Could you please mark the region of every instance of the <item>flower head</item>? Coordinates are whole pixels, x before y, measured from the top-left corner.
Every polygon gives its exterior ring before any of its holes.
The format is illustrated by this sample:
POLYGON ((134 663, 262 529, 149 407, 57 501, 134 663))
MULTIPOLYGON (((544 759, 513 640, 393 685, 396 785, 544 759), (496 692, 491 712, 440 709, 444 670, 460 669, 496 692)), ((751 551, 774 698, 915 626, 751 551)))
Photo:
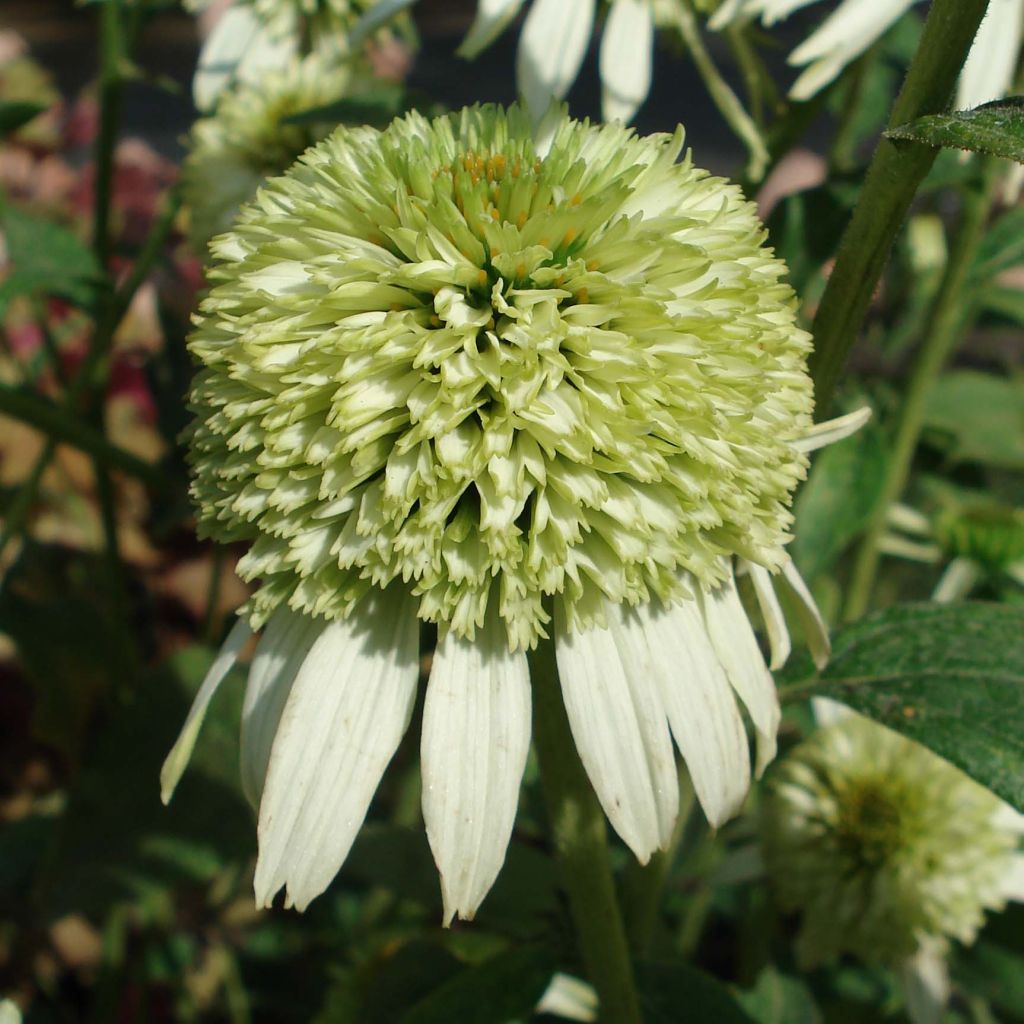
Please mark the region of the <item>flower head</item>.
POLYGON ((204 252, 209 239, 229 228, 240 206, 253 197, 262 181, 287 169, 303 151, 326 135, 334 125, 287 122, 291 116, 337 100, 350 90, 355 72, 350 64, 329 64, 312 56, 301 61, 292 59, 285 67, 266 72, 258 82, 242 83, 225 94, 213 115, 195 121, 183 173, 185 199, 191 215, 190 232, 194 247, 204 252))
POLYGON ((779 713, 774 687, 733 580, 734 555, 749 574, 778 665, 790 647, 771 572, 793 591, 818 660, 827 656, 827 630, 785 550, 791 492, 805 471, 806 452, 857 428, 862 414, 812 428, 807 335, 795 324, 794 299, 753 211, 737 189, 681 160, 682 132, 639 139, 620 125, 599 127, 558 116, 539 150, 524 112, 480 106, 431 121, 412 113, 384 130, 341 129, 268 184, 212 247, 211 287, 189 344, 203 366, 192 391, 194 494, 202 529, 217 539, 251 544, 238 571, 261 584, 203 686, 162 776, 168 797, 191 751, 205 707, 252 629, 264 628, 250 670, 242 727, 243 784, 260 809, 257 897, 268 904, 283 886, 300 909, 325 888, 343 861, 412 712, 418 677, 418 619, 440 626, 423 710, 423 818, 441 874, 446 916, 471 917, 498 873, 511 832, 530 735, 531 695, 526 651, 544 635, 553 639, 565 707, 580 756, 612 824, 641 861, 669 841, 679 805, 673 737, 709 819, 717 825, 736 812, 749 786, 750 758, 739 705, 747 707, 758 737, 758 767, 773 757, 779 713))
POLYGON ((987 910, 1000 909, 1019 883, 1023 855, 1018 852, 1021 818, 998 798, 928 750, 859 716, 851 715, 813 735, 776 768, 769 784, 762 816, 766 864, 782 904, 803 916, 796 951, 808 967, 848 951, 867 961, 899 965, 947 940, 973 941, 987 910))
POLYGON ((342 618, 369 588, 400 580, 413 585, 421 614, 471 640, 489 605, 497 606, 512 648, 531 646, 549 621, 543 598, 557 596, 572 627, 601 623, 603 601, 635 603, 694 595, 679 573, 711 589, 728 575, 722 556, 737 554, 773 569, 783 562, 790 493, 805 471, 805 458, 792 443, 808 426, 812 391, 803 365, 810 339, 798 327, 782 264, 761 246, 763 231, 738 190, 677 159, 683 135, 636 138, 620 127, 565 121, 544 158, 535 151, 528 122, 518 113, 479 108, 432 122, 413 114, 380 133, 365 129, 339 132, 267 188, 214 250, 218 266, 190 347, 206 367, 195 388, 194 492, 203 526, 214 537, 254 542, 239 571, 263 584, 252 606, 258 624, 283 603, 306 614, 342 618))

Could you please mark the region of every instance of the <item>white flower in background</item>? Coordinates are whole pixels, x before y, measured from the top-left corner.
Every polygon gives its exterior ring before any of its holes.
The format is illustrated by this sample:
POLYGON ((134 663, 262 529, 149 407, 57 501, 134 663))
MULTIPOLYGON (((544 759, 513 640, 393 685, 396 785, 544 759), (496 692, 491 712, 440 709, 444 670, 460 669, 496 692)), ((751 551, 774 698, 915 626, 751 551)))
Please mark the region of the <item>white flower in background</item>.
POLYGON ((0 1000, 0 1024, 21 1024, 22 1020, 22 1015, 19 1007, 16 1003, 9 999, 0 1000))
MULTIPOLYGON (((303 34, 307 29, 314 53, 326 63, 350 59, 353 54, 348 38, 358 21, 373 4, 372 0, 230 0, 203 42, 193 83, 193 99, 201 112, 211 111, 227 86, 233 82, 259 84, 266 73, 292 67, 301 56, 303 34)), ((186 7, 196 13, 214 5, 215 0, 186 0, 186 7)))
POLYGON ((1024 510, 1007 508, 987 502, 971 504, 951 504, 931 519, 905 504, 895 503, 887 512, 888 532, 881 538, 880 549, 887 554, 946 567, 932 595, 932 601, 947 603, 963 599, 984 579, 1005 575, 1024 587, 1024 510))
POLYGON ((559 972, 554 975, 549 985, 535 1009, 535 1013, 559 1017, 561 1019, 579 1022, 586 1024, 597 1020, 598 998, 595 990, 591 985, 575 977, 559 972))
POLYGON ((778 664, 790 647, 772 573, 794 594, 819 661, 827 656, 829 637, 785 549, 792 491, 805 474, 807 451, 852 432, 864 414, 812 427, 807 335, 795 323, 795 300, 750 205, 737 188, 682 161, 683 131, 639 139, 621 125, 595 126, 560 116, 547 150, 538 152, 524 111, 477 107, 431 121, 414 112, 385 129, 341 129, 264 188, 212 248, 215 260, 190 349, 204 367, 193 386, 193 494, 206 535, 252 545, 238 571, 260 585, 211 669, 161 777, 167 799, 186 764, 208 702, 253 630, 262 630, 249 673, 241 733, 243 788, 260 809, 256 901, 268 906, 281 889, 300 910, 326 888, 344 860, 412 713, 420 671, 419 621, 439 624, 422 726, 423 815, 442 882, 446 919, 472 917, 505 860, 530 738, 531 702, 527 649, 553 635, 563 698, 580 756, 612 825, 642 862, 669 841, 679 806, 673 736, 710 822, 717 826, 737 811, 748 789, 751 768, 740 704, 754 721, 760 769, 774 756, 779 710, 775 689, 733 580, 733 559, 750 574, 778 664))
MULTIPOLYGON (((807 100, 834 80, 845 67, 872 46, 918 0, 844 0, 790 56, 789 63, 805 69, 789 91, 795 100, 807 100)), ((955 108, 965 109, 1003 97, 1011 90, 1021 52, 1024 29, 1024 0, 990 0, 989 7, 969 55, 958 86, 955 108)), ((725 0, 709 21, 710 27, 719 29, 739 18, 760 17, 764 25, 768 26, 819 0, 725 0)))
POLYGON ((795 951, 805 969, 833 961, 844 953, 899 969, 903 975, 909 1010, 917 1022, 934 1021, 948 991, 945 960, 950 940, 972 943, 988 911, 1003 909, 1008 900, 1024 900, 1024 854, 1019 850, 1024 818, 997 797, 927 749, 844 708, 826 713, 834 723, 818 730, 778 765, 769 779, 761 814, 765 864, 781 904, 802 917, 795 951))
POLYGON ((282 173, 310 146, 332 131, 334 124, 286 124, 290 116, 328 104, 349 93, 356 73, 350 64, 330 65, 312 56, 266 72, 258 83, 242 83, 225 94, 214 115, 195 121, 189 141, 189 151, 183 166, 183 196, 190 215, 189 233, 194 249, 204 254, 211 238, 229 229, 241 205, 252 198, 265 178, 282 173))
MULTIPOLYGON (((597 0, 532 0, 518 44, 516 64, 517 85, 536 122, 540 119, 552 101, 562 99, 577 77, 591 40, 597 0)), ((612 0, 602 35, 599 58, 602 87, 602 112, 605 120, 629 121, 647 96, 651 85, 655 21, 655 0, 612 0)), ((464 57, 474 58, 505 29, 524 5, 524 0, 480 0, 476 18, 458 52, 464 57)))

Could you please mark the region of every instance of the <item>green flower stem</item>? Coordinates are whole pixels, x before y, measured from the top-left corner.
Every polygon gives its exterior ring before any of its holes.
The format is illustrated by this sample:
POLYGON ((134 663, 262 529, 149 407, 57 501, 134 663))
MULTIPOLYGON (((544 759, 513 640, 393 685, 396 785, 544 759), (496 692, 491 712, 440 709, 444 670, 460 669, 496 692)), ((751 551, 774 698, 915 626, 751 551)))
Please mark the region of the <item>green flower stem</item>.
POLYGON ((695 795, 689 774, 684 765, 680 762, 679 775, 680 809, 671 840, 666 850, 656 852, 645 866, 631 859, 626 871, 624 890, 626 895, 626 927, 632 949, 638 957, 647 956, 653 943, 666 882, 675 861, 695 803, 695 795))
POLYGON ((641 1024, 641 1017, 630 956, 609 863, 605 818, 578 756, 562 702, 552 642, 545 640, 531 656, 531 674, 533 686, 533 736, 553 837, 584 963, 600 1000, 600 1020, 608 1024, 641 1024))
POLYGON ((73 446, 98 460, 104 467, 119 470, 137 478, 157 489, 163 489, 166 481, 157 467, 109 441, 103 434, 84 423, 65 408, 35 394, 0 382, 0 413, 15 418, 45 433, 53 440, 73 446))
POLYGON ((921 430, 926 402, 935 381, 964 332, 972 314, 963 312, 970 304, 965 292, 978 245, 983 237, 995 194, 1000 160, 982 157, 980 184, 966 194, 960 223, 951 248, 947 265, 924 331, 922 344, 913 367, 906 394, 900 409, 884 485, 867 530, 856 553, 844 616, 849 622, 861 617, 868 607, 880 558, 879 543, 885 529, 888 509, 904 492, 921 430))
POLYGON ((110 220, 115 150, 122 100, 123 84, 122 69, 124 41, 121 22, 121 0, 107 0, 100 7, 100 68, 99 79, 100 119, 95 151, 95 181, 93 235, 93 248, 100 265, 106 269, 110 254, 110 220))
POLYGON ((721 75, 704 43, 692 0, 681 0, 674 8, 675 22, 694 63, 713 101, 726 122, 741 141, 747 146, 749 157, 746 177, 755 182, 761 181, 769 162, 769 153, 760 131, 734 91, 721 75))
MULTIPOLYGON (((857 207, 842 237, 836 262, 814 321, 815 350, 809 363, 816 387, 818 417, 825 417, 845 363, 860 329, 892 245, 918 187, 935 160, 938 151, 930 147, 894 143, 883 137, 876 148, 857 207)), ((987 0, 933 0, 919 47, 889 119, 890 128, 945 109, 987 5, 987 0)))

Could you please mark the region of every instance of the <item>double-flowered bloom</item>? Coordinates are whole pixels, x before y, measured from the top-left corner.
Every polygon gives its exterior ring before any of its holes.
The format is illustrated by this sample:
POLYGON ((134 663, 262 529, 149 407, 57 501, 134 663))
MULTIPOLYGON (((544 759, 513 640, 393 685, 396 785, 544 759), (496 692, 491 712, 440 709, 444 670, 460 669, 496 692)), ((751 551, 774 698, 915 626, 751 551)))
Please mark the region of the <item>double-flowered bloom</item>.
POLYGON ((827 657, 827 636, 810 596, 785 553, 791 493, 806 471, 806 451, 854 429, 861 417, 812 427, 807 335, 795 323, 795 300, 752 209, 738 189, 682 160, 683 132, 639 138, 620 125, 595 126, 551 112, 540 151, 525 113, 478 106, 434 121, 412 113, 384 130, 342 128, 261 190, 229 233, 219 237, 191 349, 203 366, 192 391, 194 496, 206 535, 251 545, 238 570, 259 585, 213 666, 163 773, 165 799, 181 775, 210 697, 253 631, 261 631, 249 673, 241 730, 242 784, 259 811, 258 903, 268 905, 282 888, 300 910, 325 889, 348 854, 381 776, 409 724, 418 689, 421 622, 436 623, 438 636, 425 697, 421 745, 424 820, 442 881, 446 918, 473 916, 500 869, 510 837, 530 738, 529 649, 550 637, 576 746, 610 822, 642 862, 669 840, 679 805, 673 738, 712 825, 736 813, 749 787, 750 761, 741 707, 757 732, 758 768, 773 756, 779 712, 774 686, 736 587, 735 573, 749 575, 778 664, 790 645, 773 582, 780 578, 795 596, 816 655, 827 657))

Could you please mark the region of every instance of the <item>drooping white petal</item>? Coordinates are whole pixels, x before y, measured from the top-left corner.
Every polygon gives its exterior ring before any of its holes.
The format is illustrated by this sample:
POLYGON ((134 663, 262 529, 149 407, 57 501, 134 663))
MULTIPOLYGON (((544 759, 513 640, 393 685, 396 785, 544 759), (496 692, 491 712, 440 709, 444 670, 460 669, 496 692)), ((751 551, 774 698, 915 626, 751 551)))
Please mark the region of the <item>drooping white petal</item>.
POLYGON ((246 620, 239 618, 233 626, 206 675, 197 693, 178 738, 164 761, 160 774, 161 800, 165 805, 169 802, 190 758, 209 705, 220 684, 234 664, 241 649, 252 634, 246 620))
POLYGON ((608 607, 608 627, 567 632, 561 608, 556 617, 556 657, 564 704, 580 758, 610 823, 643 864, 655 850, 669 844, 678 809, 678 784, 668 723, 657 686, 652 682, 653 660, 637 630, 625 627, 618 605, 608 607))
POLYGON ((647 96, 651 87, 654 29, 650 0, 614 0, 603 33, 600 51, 599 66, 602 89, 602 115, 605 121, 619 120, 629 122, 647 96))
POLYGON ((811 65, 794 83, 789 95, 796 100, 807 100, 834 79, 843 68, 867 49, 918 0, 890 0, 886 3, 866 3, 862 0, 844 0, 813 34, 791 53, 789 63, 796 66, 811 65))
POLYGON ((421 750, 423 816, 430 845, 441 876, 445 926, 457 915, 470 921, 493 884, 504 861, 515 818, 521 782, 529 747, 531 703, 528 665, 525 651, 509 652, 505 626, 496 613, 491 613, 473 642, 449 632, 437 645, 424 704, 421 750))
POLYGON ((261 25, 251 8, 241 5, 232 5, 223 13, 202 45, 193 82, 193 96, 196 107, 201 111, 207 111, 213 108, 218 97, 235 73, 243 56, 262 30, 261 25))
POLYGON ((1011 91, 1021 51, 1024 22, 1024 0, 989 0, 989 5, 962 71, 957 88, 956 109, 969 109, 987 102, 1003 98, 1011 91))
POLYGON ((940 1024, 944 1009, 949 997, 950 987, 945 955, 939 943, 925 943, 913 956, 904 962, 900 974, 908 1016, 913 1024, 940 1024))
POLYGON ((844 439, 859 430, 872 417, 872 409, 866 406, 849 414, 813 425, 802 437, 793 441, 793 445, 797 450, 807 453, 832 444, 844 439))
POLYGON ((797 610, 808 646, 816 666, 821 670, 827 664, 831 653, 831 641, 828 626, 821 613, 811 592, 792 559, 787 557, 782 566, 782 575, 797 600, 797 610))
POLYGON ((711 29, 717 31, 729 24, 741 16, 760 16, 763 24, 767 26, 785 18, 797 10, 820 0, 727 0, 715 11, 708 23, 711 29))
POLYGON ((413 710, 418 672, 418 626, 412 600, 406 595, 376 593, 345 620, 331 622, 319 635, 295 678, 274 739, 259 814, 259 851, 254 882, 257 905, 269 906, 280 889, 286 886, 288 899, 300 911, 325 889, 341 866, 364 819, 375 790, 404 733, 413 710))
POLYGON ((456 52, 459 56, 470 59, 475 57, 499 36, 513 18, 517 15, 523 4, 523 0, 478 0, 476 16, 466 36, 456 52))
POLYGON ((598 1000, 596 992, 592 986, 580 979, 557 971, 552 977, 551 982, 535 1008, 536 1014, 547 1014, 567 1020, 587 1023, 597 1020, 598 1000))
POLYGON ((595 0, 576 0, 572 4, 561 0, 535 0, 524 23, 517 51, 516 72, 518 87, 535 122, 541 119, 553 99, 562 99, 575 80, 586 52, 592 30, 595 0))
POLYGON ((791 641, 785 618, 774 587, 771 574, 764 567, 754 563, 746 563, 767 631, 771 655, 770 668, 774 671, 783 667, 791 651, 791 641))
POLYGON ((295 677, 317 637, 327 625, 323 619, 315 619, 282 606, 272 616, 255 650, 249 674, 241 718, 240 757, 242 790, 253 805, 258 807, 276 731, 295 677))
POLYGON ((982 569, 979 564, 968 558, 958 557, 950 562, 933 591, 931 599, 937 603, 951 603, 966 597, 978 582, 983 574, 982 569))
POLYGON ((886 509, 886 520, 889 526, 903 531, 921 536, 931 536, 931 524, 927 517, 912 507, 900 502, 894 502, 886 509))
POLYGON ((674 738, 687 766, 695 792, 711 827, 718 827, 738 812, 748 792, 750 781, 750 760, 747 737, 730 682, 711 643, 698 603, 683 601, 664 610, 647 604, 624 613, 625 628, 636 631, 634 649, 639 642, 650 655, 651 682, 657 685, 674 738))
POLYGON ((773 680, 762 657, 756 638, 736 589, 731 575, 729 580, 711 593, 702 595, 702 608, 713 647, 733 687, 750 714, 757 736, 756 772, 759 776, 775 755, 777 747, 776 736, 781 713, 773 680))

